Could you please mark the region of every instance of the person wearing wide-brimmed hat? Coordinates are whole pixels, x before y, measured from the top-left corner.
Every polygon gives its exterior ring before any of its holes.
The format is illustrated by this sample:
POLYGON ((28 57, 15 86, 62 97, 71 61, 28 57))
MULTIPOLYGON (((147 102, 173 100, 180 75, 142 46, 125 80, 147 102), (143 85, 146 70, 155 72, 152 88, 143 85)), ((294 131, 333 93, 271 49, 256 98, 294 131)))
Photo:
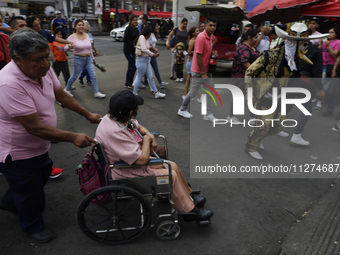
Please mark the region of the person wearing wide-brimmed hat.
MULTIPOLYGON (((328 34, 313 36, 309 36, 307 26, 302 23, 295 23, 290 29, 289 33, 284 31, 276 26, 275 28, 276 34, 281 38, 286 40, 281 44, 279 48, 263 52, 259 57, 247 70, 245 76, 246 87, 253 87, 253 96, 254 108, 258 110, 267 110, 271 108, 273 99, 273 93, 272 88, 277 86, 279 95, 282 87, 288 87, 289 78, 294 77, 300 77, 299 68, 299 59, 313 64, 305 55, 308 49, 308 40, 323 38, 328 36, 328 34)), ((244 149, 255 159, 263 159, 259 153, 258 148, 263 149, 262 140, 267 136, 276 134, 284 130, 281 124, 285 117, 281 113, 280 102, 277 108, 271 115, 257 116, 264 124, 260 127, 256 127, 251 133, 244 149), (271 119, 278 119, 279 121, 272 122, 271 119)))

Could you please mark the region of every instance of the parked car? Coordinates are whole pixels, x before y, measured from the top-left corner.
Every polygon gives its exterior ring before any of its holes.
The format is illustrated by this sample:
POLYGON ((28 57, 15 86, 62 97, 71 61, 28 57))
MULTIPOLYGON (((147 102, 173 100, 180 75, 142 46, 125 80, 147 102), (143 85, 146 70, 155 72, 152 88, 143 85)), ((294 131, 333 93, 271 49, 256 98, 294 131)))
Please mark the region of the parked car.
MULTIPOLYGON (((127 21, 127 23, 122 26, 123 27, 112 29, 110 33, 110 37, 116 41, 123 41, 126 27, 130 24, 127 21)), ((154 20, 160 23, 160 19, 158 18, 149 18, 148 21, 150 22, 154 20)))
POLYGON ((123 27, 112 29, 110 33, 110 37, 116 41, 123 41, 124 37, 125 30, 126 28, 129 24, 130 23, 127 23, 122 26, 123 27))
POLYGON ((198 11, 201 15, 205 17, 212 16, 217 19, 217 26, 216 30, 214 34, 217 39, 216 43, 213 48, 213 50, 217 50, 218 54, 217 64, 217 68, 221 68, 227 70, 231 70, 233 62, 234 55, 236 48, 235 44, 237 39, 241 34, 241 32, 245 23, 251 23, 247 21, 242 22, 244 19, 244 13, 242 8, 238 6, 234 5, 224 4, 203 4, 201 5, 197 5, 187 6, 184 8, 188 11, 198 11), (236 30, 232 33, 232 28, 237 27, 240 29, 236 30))

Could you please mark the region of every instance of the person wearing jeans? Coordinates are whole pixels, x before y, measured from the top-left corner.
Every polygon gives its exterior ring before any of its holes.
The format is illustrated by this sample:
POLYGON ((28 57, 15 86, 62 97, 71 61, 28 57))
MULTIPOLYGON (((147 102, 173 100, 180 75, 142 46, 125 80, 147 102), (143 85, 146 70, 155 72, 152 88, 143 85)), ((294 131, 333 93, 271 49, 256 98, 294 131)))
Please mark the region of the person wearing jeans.
POLYGON ((128 68, 126 74, 126 78, 125 87, 131 89, 131 88, 136 70, 135 59, 136 59, 134 43, 139 34, 139 32, 137 26, 137 16, 132 14, 129 20, 129 25, 126 29, 124 35, 124 40, 123 38, 124 44, 124 54, 128 62, 128 68))
POLYGON ((65 90, 69 95, 73 96, 71 92, 71 88, 73 84, 85 66, 89 74, 92 79, 92 85, 94 92, 94 97, 99 98, 105 98, 106 95, 102 93, 98 90, 98 84, 94 64, 95 66, 95 61, 92 50, 91 43, 88 33, 84 33, 84 24, 82 20, 76 20, 74 24, 75 31, 68 39, 68 41, 72 42, 74 46, 74 54, 73 69, 73 73, 71 77, 68 81, 65 90))
POLYGON ((91 56, 84 57, 75 55, 74 57, 73 66, 73 73, 67 84, 66 90, 70 90, 73 83, 77 80, 78 76, 81 72, 83 69, 84 66, 92 79, 92 86, 95 94, 99 92, 97 79, 96 75, 95 70, 91 56))
MULTIPOLYGON (((156 47, 157 39, 155 35, 155 32, 157 35, 159 28, 158 24, 156 21, 152 21, 149 25, 151 27, 153 32, 152 31, 150 38, 147 40, 149 40, 149 44, 154 48, 154 51, 157 51, 156 47)), ((168 83, 163 82, 160 76, 158 68, 157 59, 152 57, 150 63, 154 71, 156 77, 159 83, 160 87, 160 88, 164 88, 168 83)))
POLYGON ((151 88, 155 93, 155 98, 164 98, 165 94, 159 92, 157 88, 153 79, 150 62, 150 57, 156 58, 160 55, 158 53, 154 53, 151 51, 156 51, 158 50, 150 45, 148 40, 150 37, 153 29, 149 26, 143 27, 143 29, 137 40, 136 48, 140 51, 136 61, 137 75, 133 83, 133 93, 137 96, 138 89, 141 84, 142 79, 145 73, 146 74, 149 84, 151 88))
POLYGON ((137 94, 139 86, 141 83, 142 79, 145 73, 148 80, 148 82, 151 88, 155 93, 155 98, 160 98, 165 97, 165 94, 159 92, 157 88, 153 79, 153 76, 150 63, 150 57, 146 57, 138 56, 136 62, 137 74, 136 79, 135 79, 133 84, 134 88, 133 93, 137 94))

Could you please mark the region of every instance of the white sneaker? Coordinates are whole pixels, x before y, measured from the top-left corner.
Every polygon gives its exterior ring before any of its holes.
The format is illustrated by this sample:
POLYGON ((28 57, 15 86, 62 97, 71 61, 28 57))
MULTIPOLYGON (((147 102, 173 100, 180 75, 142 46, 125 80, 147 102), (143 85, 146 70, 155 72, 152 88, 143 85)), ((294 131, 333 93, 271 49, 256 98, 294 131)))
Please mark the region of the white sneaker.
POLYGON ((170 83, 163 82, 160 84, 160 88, 163 88, 169 84, 170 83))
POLYGON ((204 115, 203 118, 204 120, 208 120, 212 122, 216 119, 218 118, 215 118, 213 114, 211 113, 212 114, 204 115))
POLYGON ((142 84, 138 87, 141 89, 145 89, 146 87, 146 86, 142 84))
POLYGON ((167 95, 158 91, 155 93, 155 97, 156 99, 161 98, 163 98, 167 95))
POLYGON ((276 133, 275 135, 283 137, 288 137, 289 135, 289 134, 283 131, 276 133))
POLYGON ((184 80, 184 78, 180 78, 180 82, 183 82, 184 80))
POLYGON ((315 108, 317 110, 321 109, 322 107, 322 102, 319 100, 316 105, 315 108))
POLYGON ((176 82, 179 82, 180 80, 180 78, 178 78, 177 77, 176 82))
POLYGON ((184 94, 182 97, 183 101, 184 100, 186 96, 184 94))
POLYGON ((70 90, 66 90, 66 89, 65 87, 64 91, 69 94, 69 95, 73 97, 73 95, 70 90))
POLYGON ((99 98, 105 98, 106 94, 104 94, 98 91, 97 93, 94 93, 94 97, 99 98))
POLYGON ((318 100, 319 99, 315 98, 312 100, 312 103, 316 103, 318 100))
POLYGON ((179 109, 177 113, 178 115, 183 117, 186 118, 191 118, 194 116, 187 111, 189 110, 185 110, 183 111, 179 109))
POLYGON ((264 150, 265 149, 262 143, 263 142, 261 142, 258 148, 264 150))
POLYGON ((254 158, 258 160, 263 160, 263 158, 257 151, 253 152, 249 152, 248 150, 248 153, 254 158))
POLYGON ((202 101, 200 98, 197 98, 197 101, 200 105, 202 101))
POLYGON ((295 144, 304 146, 308 146, 310 143, 302 138, 301 135, 302 134, 293 134, 292 139, 291 137, 291 142, 295 144))
POLYGON ((227 118, 228 122, 234 124, 232 125, 236 125, 243 124, 243 122, 241 122, 236 118, 238 117, 232 116, 234 117, 230 117, 228 116, 227 118))

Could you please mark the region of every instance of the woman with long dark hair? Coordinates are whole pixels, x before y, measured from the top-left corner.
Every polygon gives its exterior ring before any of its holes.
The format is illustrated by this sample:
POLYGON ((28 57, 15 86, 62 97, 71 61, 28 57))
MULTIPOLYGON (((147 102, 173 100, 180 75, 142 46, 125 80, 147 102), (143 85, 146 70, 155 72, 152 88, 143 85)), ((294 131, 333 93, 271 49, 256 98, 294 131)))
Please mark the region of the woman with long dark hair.
POLYGON ((165 94, 158 91, 158 90, 153 79, 150 62, 150 58, 157 58, 160 54, 151 52, 156 49, 150 45, 148 39, 151 37, 152 29, 150 26, 145 26, 138 37, 136 39, 135 43, 137 50, 140 50, 141 54, 137 56, 136 65, 137 71, 137 75, 133 83, 133 93, 137 96, 138 89, 141 84, 142 79, 144 74, 147 76, 148 82, 152 89, 155 93, 155 98, 164 98, 165 94))
POLYGON ((136 58, 135 54, 135 50, 134 43, 139 34, 139 32, 137 26, 137 16, 135 15, 131 15, 129 21, 129 26, 126 28, 123 41, 124 43, 124 47, 123 51, 125 56, 128 61, 128 68, 126 74, 126 78, 125 87, 131 89, 132 84, 134 75, 135 75, 136 70, 135 59, 136 58))
MULTIPOLYGON (((156 35, 154 34, 158 32, 159 26, 157 22, 158 21, 151 21, 151 22, 149 25, 152 29, 151 37, 148 39, 150 44, 154 49, 157 54, 157 52, 156 46, 157 40, 156 35)), ((151 58, 150 63, 154 71, 156 77, 159 83, 160 87, 160 88, 164 88, 165 86, 169 84, 170 83, 167 83, 163 82, 160 76, 158 68, 157 59, 155 58, 151 58)))

